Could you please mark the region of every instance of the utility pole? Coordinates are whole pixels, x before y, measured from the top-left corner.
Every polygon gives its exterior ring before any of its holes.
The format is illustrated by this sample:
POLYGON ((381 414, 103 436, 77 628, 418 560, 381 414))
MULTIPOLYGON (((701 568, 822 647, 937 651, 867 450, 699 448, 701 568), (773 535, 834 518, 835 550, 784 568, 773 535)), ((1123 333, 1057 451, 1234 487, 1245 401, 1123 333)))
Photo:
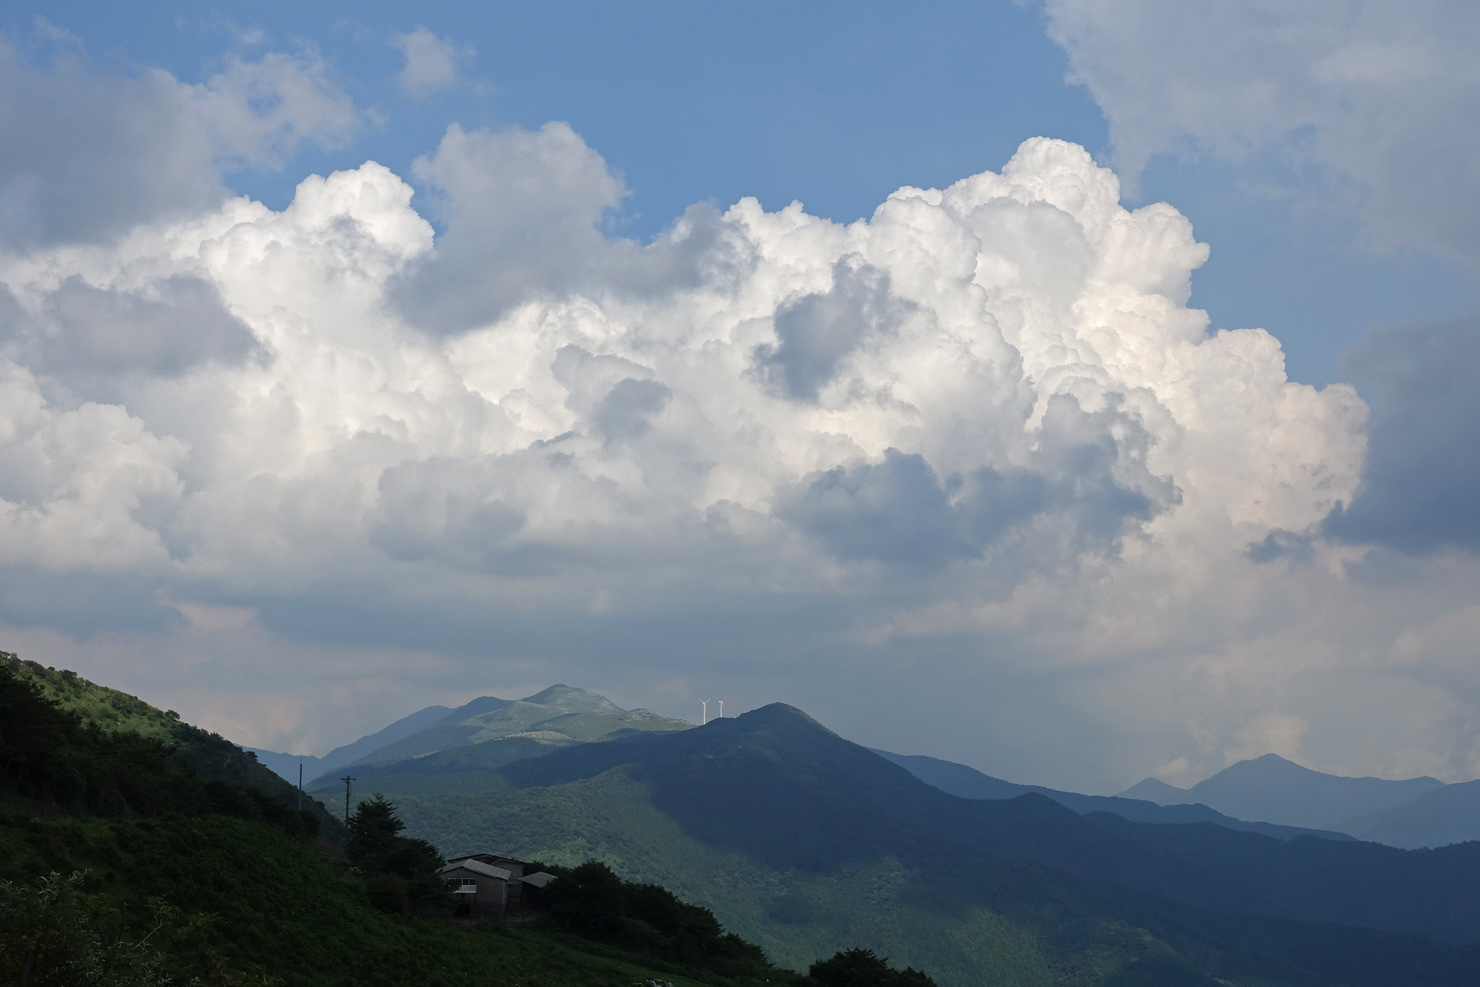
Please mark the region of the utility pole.
POLYGON ((341 780, 345 782, 346 786, 345 805, 345 813, 344 820, 347 828, 349 824, 350 803, 351 793, 351 783, 358 778, 348 776, 344 776, 341 780))

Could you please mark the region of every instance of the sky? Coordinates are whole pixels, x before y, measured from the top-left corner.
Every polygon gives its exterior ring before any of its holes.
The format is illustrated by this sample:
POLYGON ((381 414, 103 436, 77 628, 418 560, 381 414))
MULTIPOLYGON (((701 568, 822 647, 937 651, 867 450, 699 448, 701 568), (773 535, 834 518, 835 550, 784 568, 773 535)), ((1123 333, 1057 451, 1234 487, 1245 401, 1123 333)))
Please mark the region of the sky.
POLYGON ((1274 752, 1323 771, 1461 781, 1480 777, 1480 391, 1476 276, 1480 266, 1480 11, 1463 2, 1007 0, 973 3, 333 4, 19 3, 0 10, 0 648, 124 689, 249 746, 320 754, 426 705, 570 684, 696 721, 700 699, 725 698, 730 714, 782 700, 870 747, 947 757, 1013 780, 1112 793, 1148 775, 1186 785, 1242 758, 1274 752))

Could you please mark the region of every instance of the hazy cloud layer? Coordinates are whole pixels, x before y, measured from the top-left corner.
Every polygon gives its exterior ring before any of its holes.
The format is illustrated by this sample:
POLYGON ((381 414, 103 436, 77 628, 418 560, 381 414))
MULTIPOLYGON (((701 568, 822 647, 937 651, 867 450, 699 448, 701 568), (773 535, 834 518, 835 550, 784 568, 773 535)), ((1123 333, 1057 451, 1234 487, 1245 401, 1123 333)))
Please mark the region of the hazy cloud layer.
POLYGON ((1271 149, 1297 172, 1314 171, 1332 204, 1361 216, 1380 243, 1426 250, 1480 264, 1480 175, 1472 165, 1480 154, 1480 132, 1472 123, 1480 96, 1480 72, 1473 54, 1480 42, 1480 9, 1465 0, 1416 0, 1401 4, 1371 0, 1297 0, 1274 4, 1256 0, 1127 0, 1044 0, 1052 36, 1069 52, 1073 77, 1086 85, 1107 116, 1118 162, 1134 176, 1154 154, 1209 152, 1235 159, 1271 149))

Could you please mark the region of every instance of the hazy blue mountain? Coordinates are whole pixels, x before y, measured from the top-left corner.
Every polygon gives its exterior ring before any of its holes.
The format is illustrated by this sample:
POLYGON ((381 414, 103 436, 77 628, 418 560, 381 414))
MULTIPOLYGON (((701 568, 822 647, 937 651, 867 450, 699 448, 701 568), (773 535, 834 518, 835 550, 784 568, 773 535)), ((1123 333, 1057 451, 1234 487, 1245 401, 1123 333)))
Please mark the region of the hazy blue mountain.
MULTIPOLYGON (((1431 776, 1395 781, 1367 777, 1349 778, 1313 771, 1271 753, 1258 758, 1236 763, 1187 790, 1182 798, 1189 803, 1199 803, 1236 818, 1291 826, 1342 831, 1348 821, 1378 813, 1445 786, 1431 776)), ((1128 792, 1157 791, 1143 782, 1128 792)))
POLYGON ((403 776, 460 774, 453 791, 477 790, 480 772, 549 748, 606 740, 632 732, 687 730, 693 725, 644 709, 624 710, 595 692, 557 684, 519 701, 482 696, 441 716, 421 729, 405 732, 391 741, 364 750, 353 760, 322 772, 308 784, 311 791, 334 786, 337 767, 353 767, 356 777, 378 776, 375 783, 383 793, 447 790, 448 777, 429 784, 418 779, 407 784, 396 783, 403 776))
POLYGON ((1186 804, 1189 800, 1187 790, 1178 788, 1156 778, 1148 777, 1120 793, 1120 797, 1148 801, 1161 805, 1186 804))
POLYGON ((1381 811, 1347 820, 1343 828, 1355 837, 1405 848, 1438 847, 1460 842, 1480 840, 1480 780, 1435 788, 1411 800, 1381 811))
POLYGON ((563 863, 601 856, 628 877, 661 883, 716 911, 722 921, 784 962, 828 952, 830 943, 853 942, 931 972, 943 984, 1188 984, 1335 985, 1381 987, 1471 984, 1480 954, 1473 946, 1441 946, 1430 936, 1465 945, 1480 940, 1480 844, 1412 852, 1372 844, 1304 836, 1282 840, 1205 823, 1156 826, 1101 812, 1080 815, 1035 792, 1008 799, 962 799, 928 785, 900 766, 831 733, 794 708, 776 705, 686 731, 646 734, 566 747, 499 768, 507 789, 398 799, 408 831, 454 853, 492 850, 563 863))
POLYGON ((921 755, 901 755, 879 750, 873 752, 903 767, 919 779, 949 794, 971 799, 1011 799, 1029 793, 1042 795, 1078 813, 1110 812, 1132 821, 1170 824, 1179 823, 1210 822, 1230 829, 1255 832, 1281 839, 1304 835, 1322 836, 1329 839, 1348 840, 1353 838, 1341 832, 1279 825, 1265 822, 1240 820, 1200 804, 1159 804, 1138 798, 1095 796, 1059 791, 1039 786, 1025 785, 1003 781, 961 764, 921 755))
POLYGON ((253 748, 242 748, 257 756, 260 763, 295 785, 299 782, 299 763, 303 765, 304 782, 353 762, 370 753, 420 731, 451 714, 453 710, 444 706, 434 705, 422 709, 352 743, 335 748, 323 757, 274 752, 253 748))

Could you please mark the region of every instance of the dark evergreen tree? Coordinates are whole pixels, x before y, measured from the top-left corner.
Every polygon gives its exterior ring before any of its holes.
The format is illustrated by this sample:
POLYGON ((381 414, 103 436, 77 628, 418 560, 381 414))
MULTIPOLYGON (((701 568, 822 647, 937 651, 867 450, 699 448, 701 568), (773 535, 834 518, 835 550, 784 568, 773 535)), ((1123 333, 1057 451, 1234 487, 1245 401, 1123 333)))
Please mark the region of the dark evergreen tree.
POLYGON ((427 841, 400 836, 406 825, 396 816, 396 806, 378 793, 368 799, 361 801, 350 818, 349 829, 350 834, 346 849, 349 859, 367 875, 367 891, 373 904, 385 911, 404 911, 413 906, 427 907, 445 904, 447 895, 437 873, 444 860, 439 851, 427 841))
POLYGON ((902 971, 891 968, 885 958, 881 958, 868 949, 855 948, 839 952, 829 959, 813 963, 809 970, 808 980, 820 987, 936 987, 935 982, 924 973, 909 967, 902 971))

